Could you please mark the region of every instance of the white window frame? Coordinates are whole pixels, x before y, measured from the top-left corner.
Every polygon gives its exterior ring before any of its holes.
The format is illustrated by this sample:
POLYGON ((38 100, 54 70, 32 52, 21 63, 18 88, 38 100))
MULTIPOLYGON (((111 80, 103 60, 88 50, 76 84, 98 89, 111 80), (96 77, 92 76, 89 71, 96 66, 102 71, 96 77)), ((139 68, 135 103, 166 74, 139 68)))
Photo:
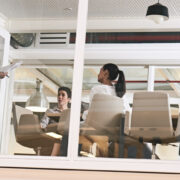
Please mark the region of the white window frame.
MULTIPOLYGON (((0 80, 0 100, 1 104, 0 113, 0 153, 3 153, 3 148, 2 148, 4 144, 3 139, 4 141, 4 135, 6 130, 7 129, 2 127, 8 127, 6 126, 8 122, 6 122, 3 120, 9 116, 5 113, 7 109, 7 104, 6 104, 8 96, 6 92, 8 91, 9 81, 9 79, 5 77, 4 79, 0 80)), ((9 50, 10 36, 9 32, 4 29, 5 28, 0 27, 0 37, 4 39, 4 43, 3 56, 1 66, 5 66, 9 64, 9 58, 8 60, 9 50)))
MULTIPOLYGON (((70 125, 69 144, 68 157, 49 157, 35 156, 31 157, 27 156, 20 156, 0 155, 0 167, 15 167, 38 168, 43 168, 66 169, 73 169, 96 170, 101 170, 124 171, 152 172, 180 173, 180 162, 178 161, 151 160, 127 159, 102 158, 86 158, 78 157, 77 153, 79 130, 80 101, 82 86, 83 61, 83 57, 84 43, 83 45, 84 37, 84 33, 86 21, 85 19, 87 14, 87 6, 88 0, 79 0, 79 12, 78 24, 83 24, 82 27, 77 27, 82 29, 77 32, 77 43, 75 53, 75 60, 74 65, 73 88, 72 107, 71 112, 70 125), (79 35, 79 33, 82 33, 82 40, 79 35), (79 16, 83 16, 82 19, 79 16)), ((147 64, 151 65, 153 61, 148 59, 147 64)), ((179 65, 179 62, 174 57, 174 62, 179 65)), ((161 59, 160 64, 164 63, 161 59)), ((156 60, 156 66, 158 63, 156 60)), ((133 64, 130 61, 129 64, 133 64)), ((7 105, 10 102, 6 102, 7 105)), ((137 52, 132 52, 135 54, 137 52)), ((141 61, 142 64, 142 58, 141 61)), ((8 111, 5 112, 8 113, 8 111)))

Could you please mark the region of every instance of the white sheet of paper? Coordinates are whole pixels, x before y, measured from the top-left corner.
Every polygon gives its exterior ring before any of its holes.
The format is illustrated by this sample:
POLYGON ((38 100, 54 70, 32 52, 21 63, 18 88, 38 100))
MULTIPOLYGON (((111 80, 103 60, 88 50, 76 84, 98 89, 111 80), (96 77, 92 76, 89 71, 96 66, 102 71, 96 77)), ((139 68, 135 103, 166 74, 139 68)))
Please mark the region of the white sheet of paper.
POLYGON ((0 72, 9 72, 18 67, 22 64, 22 61, 18 61, 20 62, 10 64, 6 66, 0 68, 0 72))

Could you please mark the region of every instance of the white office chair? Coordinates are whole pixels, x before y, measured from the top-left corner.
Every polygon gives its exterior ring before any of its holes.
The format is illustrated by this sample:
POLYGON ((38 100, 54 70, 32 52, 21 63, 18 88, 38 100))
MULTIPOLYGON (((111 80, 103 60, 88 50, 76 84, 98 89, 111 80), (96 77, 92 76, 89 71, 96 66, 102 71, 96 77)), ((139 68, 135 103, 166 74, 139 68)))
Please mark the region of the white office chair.
POLYGON ((170 107, 168 94, 167 93, 159 92, 136 92, 138 93, 134 93, 133 104, 131 120, 130 127, 129 136, 134 138, 139 139, 140 142, 148 142, 152 143, 153 147, 152 154, 152 159, 155 159, 155 150, 156 144, 160 143, 166 143, 173 142, 175 141, 173 128, 172 123, 170 107))
MULTIPOLYGON (((81 125, 80 137, 81 137, 80 142, 83 142, 82 140, 83 136, 87 138, 87 144, 93 143, 97 143, 99 154, 101 156, 108 156, 108 141, 113 142, 118 142, 120 138, 120 134, 121 132, 123 136, 124 126, 124 121, 123 116, 124 118, 125 109, 123 99, 115 96, 112 96, 104 94, 95 94, 92 100, 92 102, 90 107, 88 111, 87 119, 85 121, 83 125, 81 125)), ((83 145, 82 149, 86 146, 85 141, 84 141, 83 145)))
POLYGON ((32 114, 32 112, 26 109, 16 105, 13 102, 13 110, 12 108, 13 114, 13 121, 15 134, 16 140, 18 143, 26 147, 33 148, 36 150, 37 154, 37 155, 41 155, 41 149, 44 147, 52 147, 56 139, 53 138, 49 136, 44 132, 42 130, 37 116, 32 114))

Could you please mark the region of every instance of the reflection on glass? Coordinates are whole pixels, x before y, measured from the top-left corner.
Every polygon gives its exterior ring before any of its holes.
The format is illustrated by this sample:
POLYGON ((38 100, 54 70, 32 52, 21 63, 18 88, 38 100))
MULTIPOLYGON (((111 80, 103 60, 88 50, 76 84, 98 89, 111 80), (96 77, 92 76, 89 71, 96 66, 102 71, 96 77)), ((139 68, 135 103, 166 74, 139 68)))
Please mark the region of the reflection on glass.
POLYGON ((48 68, 44 69, 30 68, 20 68, 16 69, 15 74, 14 92, 13 103, 12 118, 11 133, 9 147, 9 154, 26 155, 67 156, 69 124, 71 92, 72 82, 72 67, 60 67, 58 68, 48 68), (25 107, 26 102, 31 95, 36 92, 37 86, 37 78, 43 86, 43 92, 47 99, 49 103, 49 108, 45 112, 37 111, 30 110, 25 107), (61 81, 57 80, 61 77, 61 81), (62 86, 62 79, 64 84, 62 86))
MULTIPOLYGON (((92 158, 96 157, 113 158, 125 158, 148 159, 153 159, 151 158, 166 160, 179 160, 179 145, 176 138, 161 145, 161 141, 157 141, 156 149, 153 148, 151 139, 155 137, 150 137, 148 136, 156 133, 149 133, 158 127, 153 128, 151 116, 154 116, 155 122, 160 130, 164 133, 164 124, 161 128, 161 120, 165 121, 169 117, 168 113, 172 114, 171 138, 174 137, 173 133, 176 128, 178 123, 177 121, 179 110, 179 99, 177 94, 178 86, 172 91, 174 86, 168 85, 167 82, 160 86, 157 86, 160 84, 155 83, 155 90, 162 90, 170 95, 171 99, 171 112, 161 112, 162 107, 158 103, 165 100, 161 97, 156 97, 156 92, 151 98, 149 93, 147 94, 148 98, 146 99, 148 69, 141 67, 120 67, 118 68, 124 72, 127 84, 127 92, 122 99, 113 94, 104 93, 100 90, 96 91, 94 87, 99 86, 103 86, 103 80, 99 81, 99 77, 101 77, 102 67, 99 66, 93 67, 84 68, 83 90, 82 95, 82 101, 89 103, 88 113, 83 113, 83 108, 81 108, 82 117, 83 121, 81 122, 79 138, 79 157, 88 157, 92 158), (137 92, 141 93, 142 97, 139 101, 135 98, 133 101, 133 94, 137 92), (124 106, 125 102, 130 105, 135 103, 130 110, 124 106), (133 134, 137 129, 138 131, 133 136, 133 134), (92 98, 92 90, 94 94, 92 98), (146 116, 146 121, 143 120, 146 116), (134 125, 134 118, 136 123, 134 125), (153 151, 155 153, 152 157, 153 151), (86 114, 85 119, 83 117, 86 114), (145 127, 143 124, 145 121, 145 127), (145 131, 146 127, 148 131, 145 131)), ((155 81, 171 80, 177 83, 178 69, 176 69, 176 79, 175 76, 175 69, 168 69, 168 73, 165 75, 172 78, 170 79, 165 78, 164 72, 162 77, 158 68, 156 71, 155 81), (174 78, 169 74, 174 75, 174 78)), ((102 78, 106 77, 105 71, 102 78)), ((118 79, 117 79, 112 83, 116 83, 118 79)), ((168 110, 168 103, 166 108, 168 110)), ((167 135, 169 131, 164 134, 167 135)))

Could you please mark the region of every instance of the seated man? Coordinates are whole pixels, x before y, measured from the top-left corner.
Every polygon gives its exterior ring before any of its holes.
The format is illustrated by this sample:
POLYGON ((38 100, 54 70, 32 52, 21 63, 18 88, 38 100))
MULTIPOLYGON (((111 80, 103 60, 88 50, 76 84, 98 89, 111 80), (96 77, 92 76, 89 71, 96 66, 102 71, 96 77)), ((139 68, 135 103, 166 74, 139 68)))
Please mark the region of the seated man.
POLYGON ((53 108, 54 109, 48 109, 45 114, 41 120, 41 123, 40 124, 42 129, 44 129, 49 125, 47 124, 56 123, 56 121, 54 119, 47 116, 48 113, 59 113, 66 109, 68 109, 71 98, 71 90, 67 87, 60 87, 58 90, 58 97, 57 95, 58 106, 53 108))

